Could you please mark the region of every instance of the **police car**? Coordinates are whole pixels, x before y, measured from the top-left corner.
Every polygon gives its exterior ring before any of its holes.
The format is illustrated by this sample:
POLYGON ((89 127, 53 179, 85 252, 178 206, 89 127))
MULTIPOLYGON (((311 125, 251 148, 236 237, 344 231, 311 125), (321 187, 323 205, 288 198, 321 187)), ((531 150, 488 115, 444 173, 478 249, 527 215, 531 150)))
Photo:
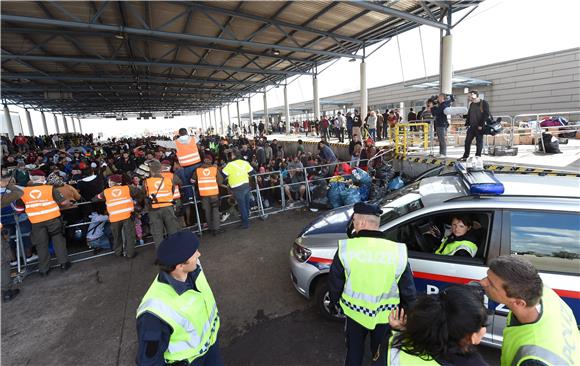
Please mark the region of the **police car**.
MULTIPOLYGON (((488 261, 501 255, 521 256, 531 261, 538 269, 545 284, 555 290, 572 309, 578 321, 580 314, 580 179, 568 176, 547 176, 469 171, 459 164, 456 172, 425 178, 394 192, 377 202, 383 209, 379 228, 389 240, 405 243, 408 247, 409 259, 418 292, 434 294, 449 285, 478 281, 486 276, 488 261), (441 234, 448 230, 453 215, 467 215, 473 219, 472 231, 478 249, 474 258, 468 257, 436 255, 430 228, 437 227, 441 234)), ((323 315, 330 318, 327 276, 340 239, 345 239, 351 231, 352 206, 331 210, 307 225, 295 240, 290 255, 291 279, 297 291, 307 298, 312 298, 323 315)), ((490 324, 484 342, 489 345, 500 347, 508 309, 486 298, 486 304, 490 310, 490 324)))

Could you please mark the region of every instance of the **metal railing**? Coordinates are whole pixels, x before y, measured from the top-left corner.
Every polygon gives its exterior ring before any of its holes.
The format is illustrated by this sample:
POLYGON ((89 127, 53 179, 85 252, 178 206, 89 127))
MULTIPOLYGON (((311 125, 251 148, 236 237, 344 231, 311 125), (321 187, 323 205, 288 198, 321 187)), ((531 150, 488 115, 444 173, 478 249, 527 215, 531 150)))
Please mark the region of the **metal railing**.
POLYGON ((422 132, 418 134, 420 136, 419 143, 419 147, 421 144, 426 151, 429 147, 430 123, 417 121, 412 121, 407 123, 399 123, 394 127, 395 139, 395 154, 398 155, 406 156, 408 151, 409 143, 414 144, 414 138, 417 134, 412 129, 414 127, 421 128, 422 132))
MULTIPOLYGON (((514 116, 512 122, 512 131, 515 126, 516 122, 518 122, 518 129, 522 123, 526 122, 527 128, 531 129, 530 133, 532 137, 538 139, 542 147, 542 151, 544 154, 546 150, 542 136, 544 132, 549 132, 558 135, 574 131, 576 132, 580 131, 580 125, 570 126, 557 126, 541 127, 542 117, 559 117, 568 116, 568 117, 575 115, 580 117, 580 111, 564 111, 560 112, 544 112, 524 114, 519 114, 514 116), (550 128, 560 128, 556 131, 550 130, 550 128), (561 129, 567 127, 563 130, 561 129)), ((534 143, 535 147, 534 151, 538 152, 539 143, 534 143)), ((570 121, 570 118, 567 119, 570 121)))

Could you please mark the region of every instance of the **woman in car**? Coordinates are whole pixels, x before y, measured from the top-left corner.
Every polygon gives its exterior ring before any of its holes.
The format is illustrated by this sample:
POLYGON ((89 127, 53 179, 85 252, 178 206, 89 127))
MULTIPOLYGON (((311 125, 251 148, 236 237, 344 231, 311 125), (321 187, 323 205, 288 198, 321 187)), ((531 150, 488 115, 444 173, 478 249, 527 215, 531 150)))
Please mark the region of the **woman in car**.
POLYGON ((466 285, 455 285, 447 288, 438 294, 420 296, 413 307, 405 315, 404 310, 393 310, 388 318, 391 328, 401 332, 394 332, 390 340, 386 357, 386 366, 428 365, 483 366, 488 365, 474 347, 479 344, 486 332, 487 312, 483 302, 483 294, 473 287, 466 285))
MULTIPOLYGON (((458 215, 452 217, 451 226, 451 234, 443 238, 439 247, 435 250, 435 254, 441 255, 475 257, 478 249, 475 237, 472 232, 473 222, 468 216, 458 215)), ((436 233, 431 233, 435 236, 436 233)))

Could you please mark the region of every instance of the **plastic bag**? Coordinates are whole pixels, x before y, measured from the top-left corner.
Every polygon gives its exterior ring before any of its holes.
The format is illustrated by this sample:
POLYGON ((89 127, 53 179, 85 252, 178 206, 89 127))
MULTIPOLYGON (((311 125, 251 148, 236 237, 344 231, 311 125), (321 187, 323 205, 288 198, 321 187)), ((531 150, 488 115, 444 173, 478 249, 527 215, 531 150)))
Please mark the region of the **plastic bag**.
POLYGON ((352 170, 353 182, 359 185, 369 185, 372 183, 372 179, 370 175, 365 171, 359 168, 356 168, 352 170))
POLYGON ((346 188, 345 184, 341 182, 334 182, 330 183, 330 188, 327 195, 329 202, 333 209, 342 206, 343 204, 341 196, 341 192, 345 190, 346 188))
POLYGON ((340 192, 340 195, 344 205, 352 205, 358 202, 362 202, 360 191, 358 187, 354 186, 351 186, 340 192))
POLYGON ((359 191, 360 195, 362 201, 366 201, 368 200, 370 196, 371 186, 370 184, 366 185, 362 185, 359 187, 359 191))
POLYGON ((397 190, 398 189, 402 188, 405 184, 403 180, 400 176, 398 176, 394 178, 389 182, 388 187, 389 191, 397 190))

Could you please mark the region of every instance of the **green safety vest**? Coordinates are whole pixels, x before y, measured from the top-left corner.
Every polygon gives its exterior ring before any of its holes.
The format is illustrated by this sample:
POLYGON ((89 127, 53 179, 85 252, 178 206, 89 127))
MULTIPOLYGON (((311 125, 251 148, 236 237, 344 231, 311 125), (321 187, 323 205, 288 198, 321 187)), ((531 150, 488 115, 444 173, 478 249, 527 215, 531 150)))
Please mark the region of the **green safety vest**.
POLYGON ((390 311, 396 308, 400 301, 399 297, 398 282, 407 265, 407 250, 404 244, 383 239, 366 237, 360 237, 339 241, 338 256, 344 268, 346 280, 340 301, 340 305, 345 315, 354 320, 366 328, 371 330, 375 328, 377 324, 387 324, 390 311))
POLYGON ((456 241, 446 244, 447 237, 443 239, 443 240, 440 246, 435 252, 435 254, 442 255, 447 255, 452 256, 459 250, 464 250, 468 252, 472 257, 475 257, 478 249, 477 245, 470 241, 466 240, 456 241))
POLYGON ((580 334, 577 327, 577 323, 571 310, 565 302, 550 288, 544 287, 541 301, 542 305, 541 317, 534 323, 514 326, 510 326, 513 314, 510 310, 507 319, 507 325, 504 329, 501 362, 501 366, 517 366, 527 360, 538 360, 552 366, 568 366, 580 364, 580 334))
POLYGON ((434 365, 432 366, 441 365, 434 359, 430 358, 426 360, 418 356, 412 355, 392 346, 393 341, 397 332, 393 332, 393 334, 390 339, 386 357, 387 362, 387 366, 425 366, 434 365))
POLYGON ((211 346, 216 342, 220 322, 215 299, 204 274, 201 270, 195 282, 196 288, 200 291, 188 290, 179 296, 169 284, 159 282, 158 275, 142 300, 137 312, 137 317, 146 312, 151 313, 167 323, 173 329, 167 349, 164 353, 165 360, 169 363, 184 360, 190 362, 206 353, 211 346))
POLYGON ((223 169, 223 173, 227 175, 229 186, 233 188, 243 185, 241 184, 249 183, 249 177, 248 173, 253 169, 249 163, 244 160, 240 159, 236 159, 226 165, 223 169))

